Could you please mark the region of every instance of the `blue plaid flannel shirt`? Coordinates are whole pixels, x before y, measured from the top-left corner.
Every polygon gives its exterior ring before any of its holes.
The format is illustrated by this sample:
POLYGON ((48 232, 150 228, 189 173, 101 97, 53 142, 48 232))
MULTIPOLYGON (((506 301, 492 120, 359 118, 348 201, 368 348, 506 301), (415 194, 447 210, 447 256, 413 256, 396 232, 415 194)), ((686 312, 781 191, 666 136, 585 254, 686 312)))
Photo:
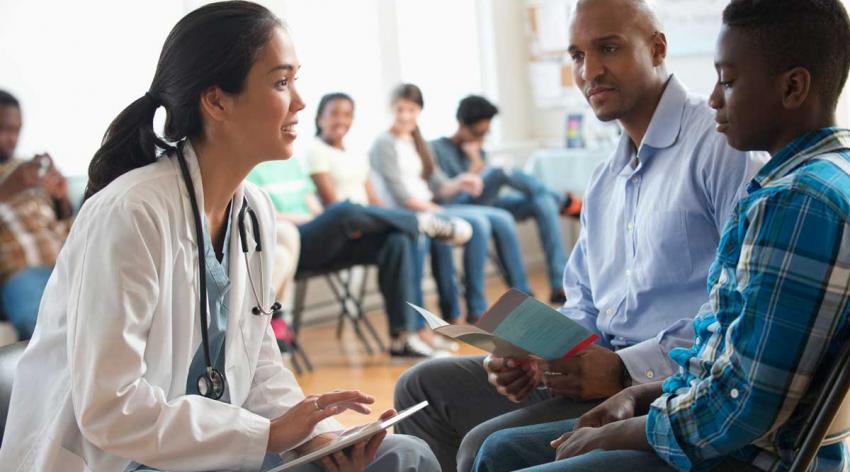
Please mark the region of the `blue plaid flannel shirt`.
MULTIPOLYGON (((803 135, 779 151, 756 176, 725 227, 708 279, 709 301, 694 320, 695 340, 691 348, 677 348, 669 353, 681 369, 663 383, 663 394, 652 404, 647 420, 647 438, 659 456, 677 470, 709 470, 728 455, 767 471, 787 470, 794 443, 841 345, 850 340, 850 130, 827 128, 803 135)), ((844 470, 848 455, 844 442, 821 448, 811 471, 844 470)))

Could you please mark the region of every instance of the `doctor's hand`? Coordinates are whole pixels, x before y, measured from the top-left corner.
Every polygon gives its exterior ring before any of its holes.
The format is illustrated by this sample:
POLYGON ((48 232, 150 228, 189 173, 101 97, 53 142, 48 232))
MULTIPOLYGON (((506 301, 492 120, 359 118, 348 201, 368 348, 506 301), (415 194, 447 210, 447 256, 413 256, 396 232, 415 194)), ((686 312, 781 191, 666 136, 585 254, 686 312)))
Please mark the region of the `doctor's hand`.
POLYGON ((573 356, 555 361, 549 361, 545 370, 556 375, 546 375, 543 381, 553 395, 559 395, 580 400, 590 400, 610 397, 623 389, 623 376, 625 367, 619 355, 609 349, 596 345, 590 345, 573 356))
POLYGON ((267 448, 268 452, 280 453, 291 449, 311 433, 316 425, 323 420, 350 409, 366 415, 372 411, 365 405, 374 403, 374 398, 358 391, 338 391, 318 395, 310 395, 287 411, 284 415, 272 420, 267 448))
MULTIPOLYGON (((326 472, 361 472, 374 461, 377 451, 386 435, 386 429, 346 449, 322 458, 319 462, 326 472)), ((384 412, 380 418, 381 422, 396 415, 396 411, 391 409, 384 412)))
POLYGON ((520 359, 496 357, 491 355, 484 358, 484 367, 488 375, 488 381, 496 387, 497 391, 513 402, 521 402, 541 383, 542 371, 539 367, 537 361, 532 359, 520 359))

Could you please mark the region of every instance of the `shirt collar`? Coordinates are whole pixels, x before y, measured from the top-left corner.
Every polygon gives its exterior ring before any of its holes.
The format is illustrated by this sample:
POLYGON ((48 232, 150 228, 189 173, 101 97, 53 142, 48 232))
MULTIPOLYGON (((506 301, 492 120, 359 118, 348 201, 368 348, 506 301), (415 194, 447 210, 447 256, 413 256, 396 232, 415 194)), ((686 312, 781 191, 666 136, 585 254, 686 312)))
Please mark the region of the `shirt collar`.
POLYGON ((647 146, 657 149, 663 149, 672 146, 676 141, 681 128, 683 113, 687 100, 688 92, 684 86, 675 76, 671 75, 654 113, 640 147, 647 146))
POLYGON ((808 132, 790 142, 774 155, 755 176, 748 187, 748 192, 751 193, 770 184, 775 181, 784 177, 811 159, 819 155, 850 149, 850 129, 836 128, 825 128, 814 131, 808 132))
MULTIPOLYGON (((648 128, 640 145, 639 154, 641 161, 645 161, 651 153, 646 153, 643 148, 662 149, 670 148, 676 142, 681 130, 684 111, 688 96, 688 92, 686 88, 672 73, 666 84, 660 100, 653 114, 648 128)), ((623 132, 618 147, 618 152, 621 162, 618 162, 618 168, 622 168, 624 172, 631 173, 631 168, 628 166, 631 160, 632 152, 630 137, 627 133, 623 132)))

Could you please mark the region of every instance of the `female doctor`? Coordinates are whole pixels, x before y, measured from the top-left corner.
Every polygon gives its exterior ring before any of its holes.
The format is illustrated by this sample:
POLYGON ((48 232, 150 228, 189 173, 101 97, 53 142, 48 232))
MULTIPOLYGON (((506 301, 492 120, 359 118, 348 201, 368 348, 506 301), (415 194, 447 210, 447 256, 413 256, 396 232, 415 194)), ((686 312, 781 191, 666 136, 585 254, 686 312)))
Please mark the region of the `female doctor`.
MULTIPOLYGON (((229 470, 265 470, 285 452, 304 452, 326 443, 341 426, 331 417, 347 409, 368 413, 373 398, 352 390, 305 397, 291 373, 284 367, 270 326, 272 254, 275 217, 267 196, 242 180, 258 162, 291 157, 298 111, 305 107, 293 84, 299 66, 292 42, 281 22, 263 7, 247 2, 224 2, 207 5, 187 15, 173 29, 165 42, 149 92, 126 108, 110 126, 90 165, 87 198, 61 253, 42 300, 36 331, 18 367, 0 458, 4 470, 24 471, 229 470), (160 105, 166 109, 165 141, 155 135, 151 120, 160 105)), ((396 435, 377 435, 345 452, 322 460, 325 470, 440 470, 435 458, 422 440, 396 435)))

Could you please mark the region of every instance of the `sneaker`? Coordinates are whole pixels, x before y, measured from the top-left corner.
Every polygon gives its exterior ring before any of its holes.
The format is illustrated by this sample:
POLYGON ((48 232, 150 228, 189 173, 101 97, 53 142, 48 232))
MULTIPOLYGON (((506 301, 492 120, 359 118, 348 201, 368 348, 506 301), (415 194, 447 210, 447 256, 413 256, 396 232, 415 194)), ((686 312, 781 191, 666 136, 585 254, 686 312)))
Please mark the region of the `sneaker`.
POLYGON ((580 197, 572 193, 567 192, 565 195, 564 201, 560 209, 560 215, 565 216, 579 218, 581 212, 582 206, 582 201, 580 197))
POLYGON ((430 341, 430 345, 436 350, 440 350, 455 353, 459 351, 459 344, 441 335, 437 335, 430 341))
POLYGON ((441 350, 435 349, 414 333, 409 335, 404 335, 392 340, 390 348, 390 357, 427 358, 444 357, 451 354, 441 350))
POLYGON ((416 214, 418 221, 420 232, 434 239, 454 245, 463 245, 471 239, 473 230, 470 224, 464 220, 456 217, 445 217, 433 213, 424 212, 416 214))
POLYGON ((279 318, 273 318, 270 322, 275 336, 277 340, 287 343, 291 343, 294 339, 294 333, 290 327, 287 324, 283 317, 279 318))

